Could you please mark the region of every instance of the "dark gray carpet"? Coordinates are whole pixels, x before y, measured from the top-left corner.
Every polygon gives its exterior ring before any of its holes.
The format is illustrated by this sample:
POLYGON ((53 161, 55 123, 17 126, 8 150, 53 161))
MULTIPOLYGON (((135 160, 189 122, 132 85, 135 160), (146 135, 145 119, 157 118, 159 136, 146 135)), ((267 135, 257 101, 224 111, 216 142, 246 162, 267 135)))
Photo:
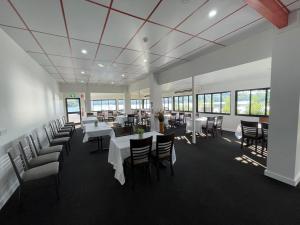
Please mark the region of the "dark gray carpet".
POLYGON ((79 129, 72 142, 72 151, 69 157, 65 158, 61 189, 61 201, 56 201, 55 193, 52 187, 47 188, 47 181, 28 187, 24 197, 24 207, 19 210, 16 195, 12 197, 0 213, 0 225, 16 224, 21 225, 98 225, 121 224, 182 225, 202 224, 233 225, 257 225, 261 224, 272 225, 295 225, 300 224, 300 190, 267 178, 263 174, 266 159, 261 153, 248 149, 241 150, 233 134, 226 132, 222 137, 206 139, 198 136, 198 144, 194 145, 188 144, 190 137, 184 135, 184 127, 171 130, 177 134, 177 139, 175 143, 177 159, 175 166, 175 176, 171 178, 169 168, 161 170, 161 181, 157 183, 154 172, 152 184, 147 183, 142 173, 137 178, 136 190, 132 191, 129 185, 121 186, 113 177, 114 171, 107 161, 108 151, 90 155, 88 151, 96 147, 96 143, 82 144, 82 134, 79 129))

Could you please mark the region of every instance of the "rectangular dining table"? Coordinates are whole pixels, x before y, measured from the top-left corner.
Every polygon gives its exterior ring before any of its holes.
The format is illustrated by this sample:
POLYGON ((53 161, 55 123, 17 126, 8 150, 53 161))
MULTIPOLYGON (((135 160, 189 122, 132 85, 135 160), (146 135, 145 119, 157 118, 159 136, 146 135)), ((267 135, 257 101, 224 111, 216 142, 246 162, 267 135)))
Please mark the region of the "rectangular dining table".
MULTIPOLYGON (((120 183, 122 186, 125 182, 125 178, 124 173, 123 163, 126 158, 130 156, 130 139, 139 139, 139 136, 136 134, 132 135, 131 135, 120 137, 112 138, 110 142, 109 152, 108 157, 108 162, 113 165, 115 172, 114 176, 120 183)), ((155 131, 151 131, 153 132, 147 132, 143 134, 143 138, 147 138, 148 137, 153 136, 153 141, 152 150, 156 150, 156 136, 161 134, 155 131)), ((175 147, 173 147, 172 156, 172 161, 173 165, 176 161, 176 158, 175 147)))

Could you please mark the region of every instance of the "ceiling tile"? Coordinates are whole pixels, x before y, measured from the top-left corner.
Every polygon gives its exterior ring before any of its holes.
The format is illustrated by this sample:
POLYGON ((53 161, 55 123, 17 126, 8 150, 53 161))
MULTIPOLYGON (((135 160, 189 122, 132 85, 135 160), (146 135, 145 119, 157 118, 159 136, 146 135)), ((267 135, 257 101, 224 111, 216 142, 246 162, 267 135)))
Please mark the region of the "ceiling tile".
POLYGON ((110 5, 110 1, 112 0, 91 0, 94 2, 108 6, 110 5))
POLYGON ((182 45, 167 53, 167 56, 170 56, 179 58, 184 55, 191 51, 207 44, 209 42, 200 39, 198 38, 193 38, 189 41, 188 41, 182 45))
POLYGON ((118 13, 116 13, 112 11, 108 20, 108 22, 103 38, 103 43, 111 45, 120 47, 124 47, 133 36, 143 22, 143 21, 118 13))
POLYGON ((21 28, 25 28, 25 26, 24 25, 15 12, 9 4, 8 1, 0 1, 0 24, 8 25, 17 27, 21 28))
POLYGON ((300 9, 300 1, 298 0, 296 3, 294 0, 292 5, 291 3, 288 7, 289 10, 292 11, 300 9))
POLYGON ((57 73, 57 69, 56 71, 55 67, 51 66, 43 66, 46 71, 51 74, 57 73))
POLYGON ((41 31, 53 34, 62 35, 66 36, 63 18, 59 1, 39 0, 12 0, 12 1, 20 14, 25 21, 29 28, 33 30, 41 31))
POLYGON ((1 26, 1 27, 17 44, 26 51, 42 52, 41 48, 39 47, 37 43, 33 38, 29 31, 25 30, 12 28, 6 27, 1 26))
POLYGON ((113 8, 132 14, 139 17, 145 18, 149 17, 148 16, 158 3, 158 0, 118 0, 113 2, 113 8))
POLYGON ((132 62, 143 53, 135 51, 128 50, 124 50, 121 55, 117 58, 116 62, 119 63, 123 63, 130 64, 132 62))
POLYGON ((150 53, 146 53, 142 54, 140 57, 136 58, 138 59, 131 64, 136 65, 140 65, 142 66, 147 65, 155 60, 156 60, 160 57, 159 55, 155 55, 150 53), (143 61, 146 60, 147 60, 147 62, 143 61))
POLYGON ((85 1, 79 0, 64 0, 65 9, 67 24, 70 36, 70 37, 97 43, 99 42, 101 31, 102 33, 103 27, 108 9, 85 1))
POLYGON ((56 67, 57 66, 72 67, 72 60, 70 58, 66 57, 56 56, 50 55, 49 57, 56 67))
POLYGON ((202 5, 206 0, 194 0, 190 1, 174 0, 164 0, 158 8, 151 17, 150 20, 170 27, 174 27, 178 25, 181 22, 198 7, 202 5))
POLYGON ((65 56, 70 56, 70 50, 67 39, 62 37, 52 36, 44 34, 38 33, 34 33, 39 42, 47 53, 50 54, 55 54, 65 56))
POLYGON ((261 17, 255 10, 247 6, 237 12, 211 28, 203 33, 200 34, 201 37, 211 40, 215 40, 220 37, 245 25, 252 22, 257 19, 261 17))
POLYGON ((226 16, 238 9, 244 5, 245 5, 245 1, 243 0, 221 0, 223 1, 215 0, 211 0, 197 11, 180 26, 179 25, 178 29, 193 34, 197 34, 206 29, 212 25, 216 23, 226 16), (216 16, 210 19, 208 15, 211 10, 216 10, 217 12, 216 16))
POLYGON ((28 54, 32 56, 31 57, 37 61, 40 65, 45 66, 50 66, 52 65, 48 58, 45 54, 35 53, 30 53, 28 54))
POLYGON ((74 68, 85 69, 87 70, 88 69, 90 70, 93 65, 93 61, 92 60, 78 59, 73 58, 72 60, 74 68))
POLYGON ((101 45, 98 52, 97 56, 97 60, 104 61, 109 61, 113 60, 120 54, 122 49, 120 48, 111 47, 103 45, 101 45))
POLYGON ((156 67, 160 67, 171 62, 172 60, 177 61, 179 60, 174 60, 173 58, 167 57, 162 57, 160 58, 154 62, 150 64, 152 65, 150 66, 156 67))
POLYGON ((90 59, 94 59, 96 52, 97 47, 98 45, 96 44, 85 42, 75 40, 71 40, 72 52, 72 56, 74 57, 90 59), (82 49, 87 50, 87 54, 85 54, 81 53, 81 50, 84 50, 82 49))
POLYGON ((165 36, 172 29, 170 29, 160 26, 150 23, 146 23, 143 27, 134 38, 129 45, 128 48, 140 50, 149 50, 150 47, 155 43, 165 36), (145 43, 144 38, 147 38, 147 40, 145 43))
POLYGON ((170 51, 178 45, 183 42, 189 39, 191 37, 187 35, 179 32, 173 31, 173 32, 168 35, 168 36, 164 38, 157 44, 152 48, 149 50, 152 52, 160 54, 164 54, 169 51, 170 51))

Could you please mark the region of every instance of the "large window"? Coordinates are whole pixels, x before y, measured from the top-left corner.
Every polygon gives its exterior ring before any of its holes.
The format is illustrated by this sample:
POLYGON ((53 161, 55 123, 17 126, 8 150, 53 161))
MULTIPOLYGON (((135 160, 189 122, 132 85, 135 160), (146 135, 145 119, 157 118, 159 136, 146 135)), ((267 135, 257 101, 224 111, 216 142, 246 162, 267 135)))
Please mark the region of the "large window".
POLYGON ((124 111, 125 107, 125 104, 124 99, 119 99, 118 102, 118 110, 120 111, 124 111))
POLYGON ((230 114, 230 92, 217 92, 219 93, 215 93, 199 94, 197 96, 197 112, 207 113, 218 114, 230 114))
POLYGON ((131 99, 131 109, 140 109, 140 108, 142 105, 142 100, 136 99, 131 99))
POLYGON ((246 90, 236 91, 236 115, 257 116, 268 116, 270 111, 270 89, 268 88, 265 88, 261 89, 256 89, 246 90))
POLYGON ((148 99, 143 99, 143 109, 150 109, 150 100, 148 99))
POLYGON ((167 111, 169 111, 173 110, 173 104, 172 97, 163 97, 162 100, 163 109, 167 111))
POLYGON ((174 104, 174 110, 177 111, 192 111, 192 105, 193 103, 192 96, 176 96, 173 98, 174 104))
POLYGON ((91 103, 91 110, 94 111, 100 111, 111 110, 115 110, 117 109, 116 104, 116 100, 114 99, 102 99, 98 100, 92 100, 91 103))

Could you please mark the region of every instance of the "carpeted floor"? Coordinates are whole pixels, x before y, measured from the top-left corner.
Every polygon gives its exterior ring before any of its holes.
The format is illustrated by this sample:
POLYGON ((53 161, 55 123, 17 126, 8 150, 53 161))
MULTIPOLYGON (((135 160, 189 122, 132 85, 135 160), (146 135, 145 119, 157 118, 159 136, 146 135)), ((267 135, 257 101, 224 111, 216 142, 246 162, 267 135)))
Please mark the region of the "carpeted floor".
POLYGON ((126 225, 136 224, 169 225, 215 224, 220 225, 257 225, 261 224, 270 225, 300 225, 300 190, 268 178, 263 175, 265 160, 265 155, 248 148, 241 151, 239 144, 232 133, 226 132, 222 137, 206 139, 198 136, 198 143, 194 145, 190 144, 190 136, 184 134, 184 126, 168 132, 175 132, 177 137, 175 144, 177 159, 175 166, 175 176, 171 178, 169 169, 162 169, 160 182, 156 181, 154 172, 152 184, 147 183, 142 174, 137 177, 136 189, 132 191, 129 185, 122 186, 114 179, 112 166, 107 163, 108 151, 90 155, 88 151, 96 147, 96 143, 82 144, 82 134, 79 129, 72 141, 72 151, 69 157, 65 158, 61 189, 61 201, 56 201, 54 189, 47 187, 47 183, 41 183, 27 188, 24 198, 24 205, 22 209, 18 209, 17 196, 13 196, 0 212, 0 225, 7 225, 13 224, 20 225, 107 225, 111 224, 126 225))

